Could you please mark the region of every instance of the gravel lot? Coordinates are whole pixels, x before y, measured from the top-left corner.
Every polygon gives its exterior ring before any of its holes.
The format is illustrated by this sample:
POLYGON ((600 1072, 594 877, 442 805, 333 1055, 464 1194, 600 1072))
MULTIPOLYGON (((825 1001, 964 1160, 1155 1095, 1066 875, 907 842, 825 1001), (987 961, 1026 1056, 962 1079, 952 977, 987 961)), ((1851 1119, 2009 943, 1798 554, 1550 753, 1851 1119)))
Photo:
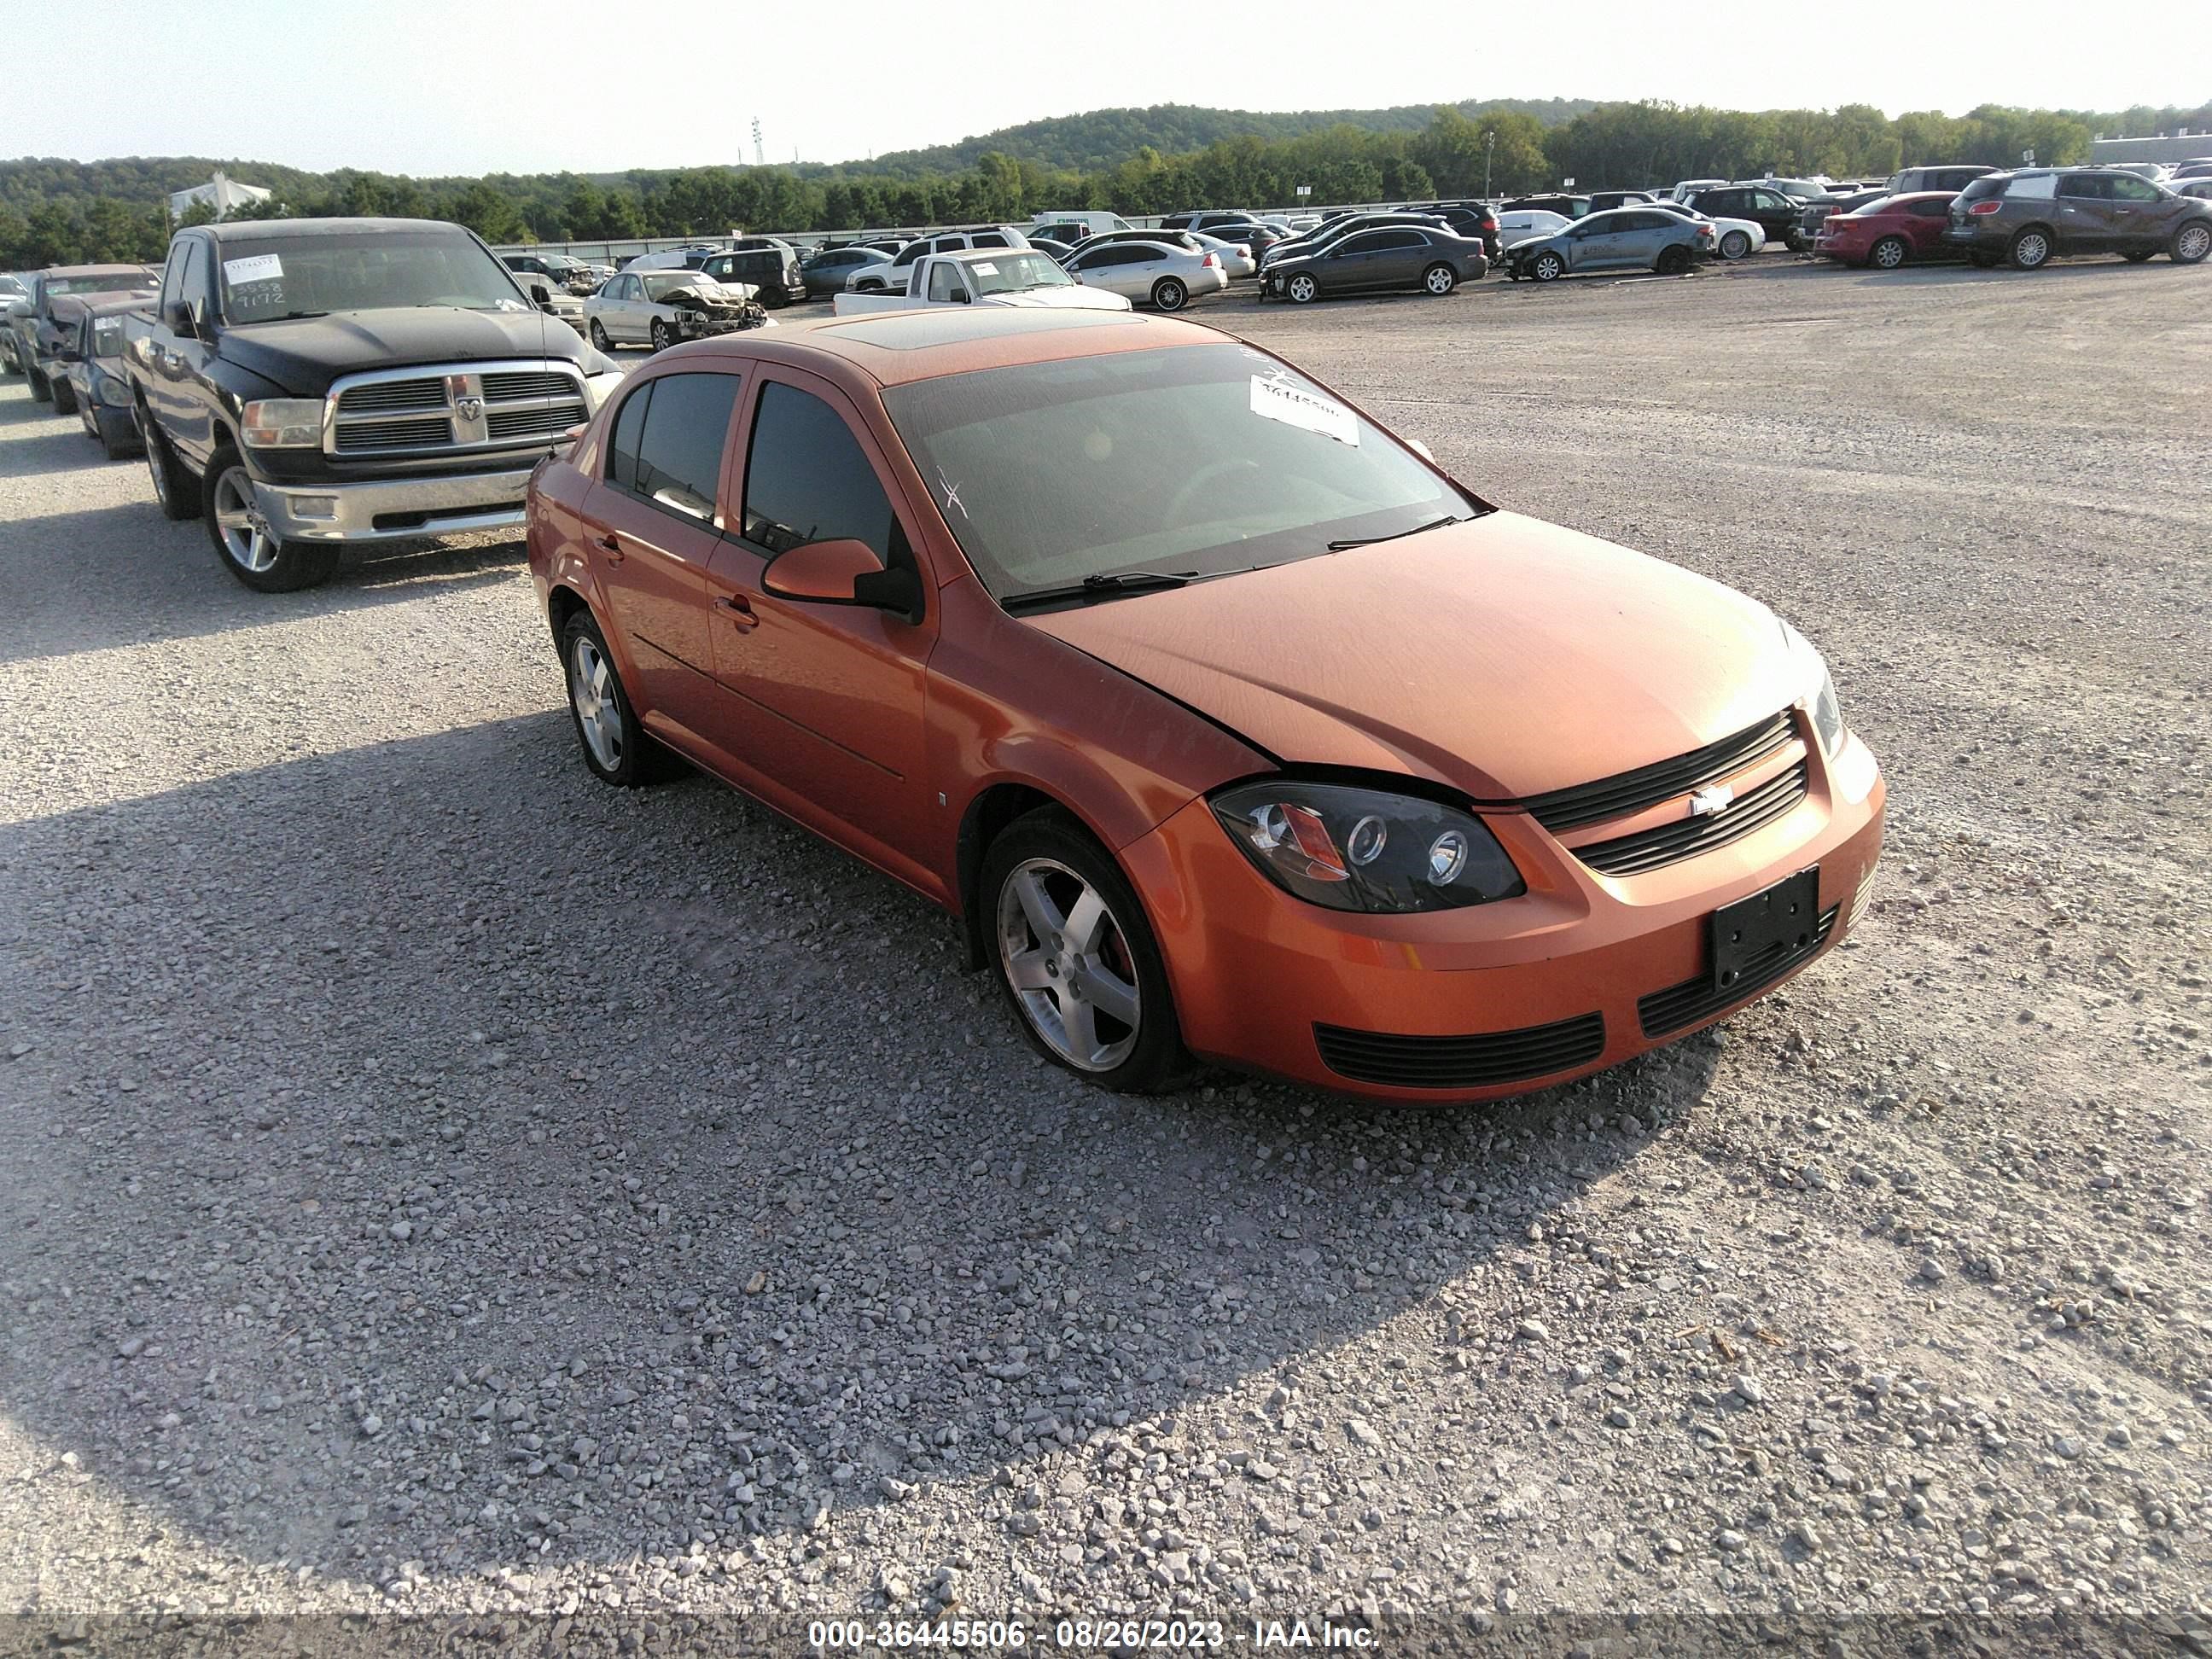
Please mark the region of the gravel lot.
POLYGON ((1103 1097, 1033 1060, 943 915, 757 806, 700 779, 629 794, 594 786, 579 762, 518 543, 458 544, 369 563, 302 596, 252 595, 66 419, 0 386, 0 1609, 72 1615, 367 1611, 570 1617, 569 1638, 767 1643, 765 1618, 1179 1612, 1548 1636, 1533 1614, 1693 1614, 1673 1632, 1833 1628, 1851 1653, 1907 1640, 1899 1613, 1969 1619, 2027 1648, 2094 1638, 2079 1614, 2137 1613, 2185 1644, 2212 1639, 2212 1297, 2208 1297, 2208 639, 2212 273, 2166 264, 1851 274, 1771 258, 1677 281, 1586 281, 1291 309, 1235 297, 1200 308, 1339 385, 1504 504, 1648 549, 1765 598, 1818 641, 1891 781, 1891 836, 1875 908, 1849 946, 1718 1030, 1613 1073, 1500 1108, 1382 1110, 1232 1077, 1159 1101, 1103 1097))

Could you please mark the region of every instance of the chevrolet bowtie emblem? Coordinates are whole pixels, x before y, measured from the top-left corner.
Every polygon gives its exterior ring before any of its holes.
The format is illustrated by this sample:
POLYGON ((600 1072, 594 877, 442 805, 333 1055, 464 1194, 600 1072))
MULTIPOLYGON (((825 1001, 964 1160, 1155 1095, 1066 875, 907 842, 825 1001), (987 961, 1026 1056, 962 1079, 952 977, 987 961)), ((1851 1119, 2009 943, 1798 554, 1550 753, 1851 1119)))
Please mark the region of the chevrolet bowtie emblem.
POLYGON ((1692 817, 1710 817, 1723 811, 1735 800, 1735 792, 1728 785, 1711 785, 1698 791, 1690 798, 1689 811, 1692 817))

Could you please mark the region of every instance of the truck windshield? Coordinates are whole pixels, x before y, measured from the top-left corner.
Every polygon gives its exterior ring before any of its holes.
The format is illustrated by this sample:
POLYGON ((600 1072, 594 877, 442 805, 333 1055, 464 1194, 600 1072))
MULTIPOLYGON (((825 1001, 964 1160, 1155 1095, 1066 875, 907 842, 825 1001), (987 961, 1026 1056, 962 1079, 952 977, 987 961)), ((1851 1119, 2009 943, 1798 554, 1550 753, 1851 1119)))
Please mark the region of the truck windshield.
POLYGON ((1021 291, 1044 287, 1074 285, 1072 277, 1055 262, 1046 255, 1021 252, 969 264, 968 273, 979 295, 1021 291))
POLYGON ((295 317, 384 308, 446 307, 472 310, 529 310, 511 273, 471 238, 455 232, 426 229, 322 236, 270 236, 223 240, 219 250, 223 319, 232 325, 295 317))
POLYGON ((1085 578, 1139 570, 1210 576, 1328 553, 1330 542, 1392 536, 1485 510, 1370 422, 1288 367, 1242 345, 1226 343, 1061 359, 955 374, 885 389, 882 400, 960 545, 987 587, 999 598, 1080 585, 1085 578))

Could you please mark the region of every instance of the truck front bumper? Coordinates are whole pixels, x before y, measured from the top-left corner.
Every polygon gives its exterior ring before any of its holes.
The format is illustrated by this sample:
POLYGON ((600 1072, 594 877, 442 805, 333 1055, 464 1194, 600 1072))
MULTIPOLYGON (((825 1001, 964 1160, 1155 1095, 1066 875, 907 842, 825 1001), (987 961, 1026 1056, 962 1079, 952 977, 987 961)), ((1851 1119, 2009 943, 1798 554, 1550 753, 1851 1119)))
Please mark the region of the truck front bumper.
POLYGON ((525 522, 526 491, 532 468, 494 472, 338 483, 276 483, 253 479, 257 504, 270 533, 283 540, 332 543, 377 542, 521 526, 525 522))

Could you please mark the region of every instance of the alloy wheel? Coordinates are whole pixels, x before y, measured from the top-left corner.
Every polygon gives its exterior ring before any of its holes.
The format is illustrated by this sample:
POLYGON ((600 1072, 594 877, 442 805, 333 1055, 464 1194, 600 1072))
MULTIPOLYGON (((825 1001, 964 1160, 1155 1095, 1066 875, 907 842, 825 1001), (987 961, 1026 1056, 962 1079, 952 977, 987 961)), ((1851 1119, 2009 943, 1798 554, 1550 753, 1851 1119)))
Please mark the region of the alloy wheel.
POLYGON ((570 650, 569 689, 580 728, 594 759, 607 772, 619 771, 623 754, 623 720, 612 674, 596 641, 581 631, 574 638, 570 650))
POLYGON ((2201 223, 2185 226, 2177 238, 2174 249, 2174 257, 2180 263, 2195 263, 2203 260, 2212 251, 2212 228, 2201 223))
POLYGON ((1034 857, 1014 867, 1000 887, 995 930, 1002 972, 1035 1032, 1054 1054, 1079 1070, 1109 1072, 1127 1059, 1137 1043, 1143 1013, 1134 960, 1123 930, 1101 891, 1063 863, 1034 857))
POLYGON ((1291 278, 1287 289, 1288 295, 1294 302, 1304 303, 1312 301, 1317 294, 1317 284, 1311 276, 1302 273, 1291 278))
POLYGON ((2045 263, 2050 256, 2050 244, 2044 234, 2039 231, 2029 231, 2021 234, 2013 246, 2013 260, 2017 266, 2023 269, 2035 269, 2045 263))
POLYGON ((248 474, 242 465, 228 468, 216 480, 213 497, 216 523, 227 556, 241 569, 256 574, 266 573, 276 565, 282 543, 270 531, 255 500, 248 474))
POLYGON ((1431 294, 1440 296, 1449 294, 1455 286, 1455 279, 1448 267, 1439 264, 1430 269, 1425 278, 1425 285, 1431 294))
POLYGON ((1871 259, 1874 265, 1885 270, 1897 269, 1903 264, 1906 257, 1905 245, 1901 240, 1895 238, 1885 238, 1877 243, 1872 251, 1871 259))

